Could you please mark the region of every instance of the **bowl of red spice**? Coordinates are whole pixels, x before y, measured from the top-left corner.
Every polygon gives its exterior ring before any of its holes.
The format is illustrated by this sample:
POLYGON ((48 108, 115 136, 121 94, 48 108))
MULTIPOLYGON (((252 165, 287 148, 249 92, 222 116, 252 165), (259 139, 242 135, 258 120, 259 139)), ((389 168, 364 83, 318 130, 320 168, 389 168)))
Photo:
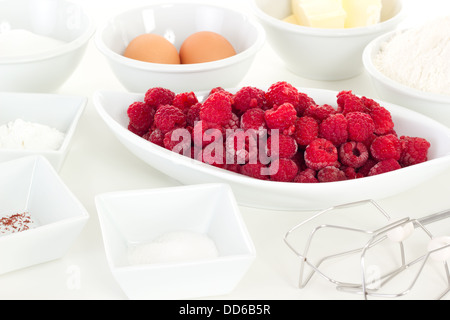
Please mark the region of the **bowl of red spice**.
POLYGON ((42 156, 30 156, 18 159, 0 163, 0 201, 2 205, 0 209, 0 274, 3 274, 60 258, 67 252, 83 228, 89 218, 87 211, 65 185, 47 159, 42 156))
POLYGON ((94 103, 101 117, 121 143, 146 163, 185 184, 220 182, 231 185, 238 201, 242 205, 279 210, 315 210, 368 199, 378 200, 403 192, 428 180, 450 166, 450 129, 430 118, 400 106, 358 95, 350 90, 334 91, 309 88, 297 88, 282 80, 264 89, 249 87, 231 89, 213 88, 210 92, 194 93, 175 93, 165 88, 151 88, 144 94, 101 91, 94 94, 94 103))

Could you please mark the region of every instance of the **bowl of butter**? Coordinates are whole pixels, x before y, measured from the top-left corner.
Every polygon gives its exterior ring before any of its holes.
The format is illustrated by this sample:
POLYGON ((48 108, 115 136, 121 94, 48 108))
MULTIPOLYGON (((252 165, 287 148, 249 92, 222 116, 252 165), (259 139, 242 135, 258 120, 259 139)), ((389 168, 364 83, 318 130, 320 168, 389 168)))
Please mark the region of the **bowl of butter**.
POLYGON ((326 81, 341 80, 354 77, 363 72, 362 54, 366 45, 371 41, 381 35, 397 28, 403 17, 403 5, 401 0, 258 0, 252 0, 253 11, 260 23, 264 26, 269 44, 285 64, 287 69, 295 74, 308 79, 326 81))

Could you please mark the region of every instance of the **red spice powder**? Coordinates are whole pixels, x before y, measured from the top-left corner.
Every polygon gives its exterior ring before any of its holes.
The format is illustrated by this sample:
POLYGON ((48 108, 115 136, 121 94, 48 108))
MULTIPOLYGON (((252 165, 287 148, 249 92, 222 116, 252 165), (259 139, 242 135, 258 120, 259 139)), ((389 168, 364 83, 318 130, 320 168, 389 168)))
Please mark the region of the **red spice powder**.
POLYGON ((31 228, 29 227, 33 222, 29 213, 25 212, 23 213, 18 213, 13 215, 7 216, 0 218, 0 234, 7 234, 25 231, 31 228))

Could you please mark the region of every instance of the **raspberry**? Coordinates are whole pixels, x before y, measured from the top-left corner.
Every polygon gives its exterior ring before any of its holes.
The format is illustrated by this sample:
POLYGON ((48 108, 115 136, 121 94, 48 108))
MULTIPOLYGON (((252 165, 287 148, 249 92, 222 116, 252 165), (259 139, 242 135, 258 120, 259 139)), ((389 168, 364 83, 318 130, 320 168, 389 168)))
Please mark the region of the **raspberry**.
POLYGON ((362 98, 361 96, 361 100, 364 105, 366 109, 369 113, 376 107, 379 107, 380 105, 379 103, 374 100, 363 96, 362 98))
POLYGON ((147 134, 145 137, 148 141, 159 146, 164 147, 164 134, 159 129, 155 129, 147 134))
POLYGON ((293 136, 300 148, 304 148, 308 145, 313 141, 318 138, 319 132, 319 125, 314 118, 307 116, 303 116, 305 117, 298 118, 296 122, 296 128, 293 136))
POLYGON ((312 117, 318 121, 321 122, 327 118, 331 115, 337 113, 333 106, 326 104, 322 105, 310 105, 305 111, 304 115, 312 117))
POLYGON ((344 143, 348 141, 348 122, 346 118, 343 114, 336 114, 330 116, 321 123, 319 129, 319 137, 326 139, 332 142, 334 145, 339 146, 344 143))
POLYGON ((219 125, 226 125, 232 117, 232 99, 227 94, 222 91, 213 94, 208 97, 203 103, 200 112, 200 119, 212 123, 219 125))
POLYGON ((258 162, 255 163, 248 163, 242 166, 240 170, 243 175, 253 178, 261 180, 269 180, 269 176, 263 174, 263 169, 267 168, 262 163, 258 162))
POLYGON ((423 138, 403 136, 400 139, 402 150, 400 159, 400 163, 403 167, 407 167, 413 165, 414 165, 428 161, 428 151, 432 144, 423 138))
POLYGON ((298 174, 294 179, 294 182, 297 183, 317 183, 319 182, 315 175, 316 172, 313 170, 308 168, 308 169, 305 170, 299 173, 298 174))
POLYGON ((154 118, 154 123, 155 127, 161 130, 164 134, 176 128, 184 128, 186 125, 186 118, 183 112, 178 108, 171 105, 161 105, 156 112, 154 118))
POLYGON ((344 172, 347 180, 357 179, 360 178, 364 177, 363 175, 355 170, 355 168, 349 167, 345 167, 345 166, 340 169, 344 172))
POLYGON ((244 164, 250 161, 250 160, 254 160, 258 153, 257 140, 256 135, 249 134, 241 130, 236 130, 231 134, 227 134, 225 145, 227 158, 227 163, 231 163, 244 164), (249 158, 252 157, 252 159, 249 158))
POLYGON ((150 106, 157 108, 161 105, 170 105, 172 104, 175 97, 175 93, 168 89, 157 87, 148 90, 145 95, 144 101, 150 106))
POLYGON ((334 182, 346 180, 346 176, 344 172, 338 168, 333 166, 329 166, 322 169, 317 173, 317 177, 318 181, 323 183, 330 182, 334 182))
POLYGON ((268 105, 268 108, 273 108, 281 105, 286 103, 290 103, 297 110, 299 106, 300 99, 298 90, 290 84, 284 81, 280 81, 270 86, 266 93, 266 97, 268 105))
POLYGON ((259 132, 266 129, 267 127, 265 120, 265 111, 256 107, 245 112, 241 117, 241 128, 245 131, 250 130, 254 130, 257 132, 259 132))
POLYGON ((228 123, 223 126, 223 129, 226 130, 236 130, 240 128, 240 120, 238 116, 234 113, 232 113, 232 116, 228 123))
POLYGON ((335 146, 332 142, 322 138, 319 138, 315 140, 306 148, 304 157, 306 165, 310 168, 314 170, 320 170, 328 166, 333 166, 337 164, 338 158, 338 152, 335 146))
POLYGON ((128 107, 127 112, 132 129, 136 129, 138 132, 142 132, 146 133, 150 128, 153 122, 154 110, 151 106, 143 102, 134 102, 128 107))
POLYGON ((187 125, 192 126, 194 126, 196 122, 200 121, 200 117, 201 103, 197 103, 197 104, 192 105, 189 109, 186 114, 186 119, 187 125))
POLYGON ((217 140, 223 140, 223 132, 221 127, 215 124, 211 124, 204 121, 197 121, 193 129, 193 142, 195 146, 202 148, 213 142, 222 142, 217 140))
POLYGON ((265 119, 269 129, 281 130, 279 132, 287 135, 291 135, 295 130, 295 123, 297 119, 297 112, 291 103, 286 103, 281 105, 265 111, 265 119))
POLYGON ((394 123, 392 119, 392 117, 389 111, 383 107, 378 105, 373 105, 370 114, 373 120, 375 126, 374 133, 378 135, 384 135, 389 133, 393 131, 394 127, 394 123))
POLYGON ((128 130, 133 133, 141 137, 142 137, 148 133, 148 130, 137 129, 131 124, 128 125, 128 130))
POLYGON ((198 100, 196 95, 192 92, 184 92, 186 93, 181 93, 176 95, 173 100, 172 105, 178 108, 186 114, 191 107, 192 106, 198 103, 198 100))
POLYGON ((367 177, 368 176, 370 171, 377 163, 378 162, 371 158, 370 157, 362 167, 358 169, 357 174, 363 177, 367 177))
POLYGON ((370 149, 373 158, 378 161, 381 161, 390 159, 399 160, 401 155, 402 148, 400 140, 393 134, 377 137, 373 142, 370 149))
POLYGON ((366 163, 369 158, 369 153, 367 147, 362 143, 352 141, 341 145, 339 152, 339 157, 342 164, 349 167, 354 168, 360 168, 366 163))
POLYGON ((163 142, 163 146, 167 149, 175 152, 181 154, 190 154, 191 152, 191 139, 184 139, 183 135, 175 135, 177 134, 176 130, 187 130, 185 129, 181 129, 177 128, 179 129, 174 129, 168 132, 164 135, 163 142))
POLYGON ((299 102, 296 108, 298 115, 299 116, 300 116, 304 115, 305 111, 310 108, 317 106, 316 102, 310 97, 307 94, 299 92, 299 102))
POLYGON ((389 159, 377 163, 377 164, 373 166, 369 172, 368 176, 373 176, 401 169, 399 162, 393 159, 389 159))
POLYGON ((337 95, 338 111, 343 114, 345 115, 352 112, 366 112, 367 110, 362 100, 351 92, 352 91, 342 91, 337 95))
POLYGON ((280 158, 272 162, 270 168, 270 177, 272 181, 283 182, 292 182, 297 175, 299 170, 297 164, 293 160, 289 159, 280 158))
POLYGON ((234 95, 228 91, 221 87, 216 87, 211 90, 208 96, 208 97, 218 92, 223 94, 229 97, 231 101, 233 101, 234 95))
POLYGON ((204 147, 201 151, 196 154, 195 159, 209 165, 220 168, 225 168, 226 164, 226 157, 224 152, 223 143, 219 142, 212 142, 204 147))
POLYGON ((234 99, 234 109, 238 114, 242 114, 248 110, 253 108, 257 108, 266 109, 266 99, 265 92, 260 89, 252 87, 243 87, 235 94, 234 99))
POLYGON ((282 134, 278 134, 278 144, 276 147, 278 148, 278 152, 272 152, 272 143, 275 138, 272 136, 267 139, 267 155, 273 158, 283 158, 290 159, 294 157, 297 152, 298 148, 297 143, 293 137, 282 134))
POLYGON ((369 114, 361 112, 352 112, 345 115, 348 122, 348 137, 350 141, 362 142, 366 141, 375 130, 375 126, 373 121, 369 114))

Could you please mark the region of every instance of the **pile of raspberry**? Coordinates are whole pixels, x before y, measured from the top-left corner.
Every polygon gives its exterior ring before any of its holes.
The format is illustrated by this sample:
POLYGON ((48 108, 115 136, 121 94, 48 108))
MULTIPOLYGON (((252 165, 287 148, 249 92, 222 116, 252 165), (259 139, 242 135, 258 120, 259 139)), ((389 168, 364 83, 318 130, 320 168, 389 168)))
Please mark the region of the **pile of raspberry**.
POLYGON ((355 179, 382 174, 427 161, 430 144, 425 138, 396 135, 392 116, 388 110, 372 99, 357 96, 350 91, 343 91, 338 93, 335 104, 318 104, 310 97, 287 82, 281 81, 274 84, 266 91, 253 87, 243 87, 234 94, 219 87, 212 89, 207 97, 201 102, 193 92, 187 92, 176 94, 167 88, 152 88, 148 90, 143 101, 136 102, 128 106, 129 130, 143 138, 162 147, 173 151, 179 142, 172 139, 172 133, 176 130, 182 128, 192 132, 200 124, 204 133, 209 129, 219 129, 223 135, 223 150, 228 150, 225 132, 231 129, 254 130, 258 132, 264 130, 269 136, 265 153, 270 156, 270 139, 275 129, 279 134, 279 157, 273 157, 272 163, 263 163, 257 159, 249 159, 250 150, 242 149, 234 155, 236 162, 218 161, 207 156, 206 148, 211 148, 217 141, 204 135, 202 141, 191 139, 189 147, 200 152, 190 152, 188 156, 217 167, 257 179, 296 183, 323 183, 355 179))

